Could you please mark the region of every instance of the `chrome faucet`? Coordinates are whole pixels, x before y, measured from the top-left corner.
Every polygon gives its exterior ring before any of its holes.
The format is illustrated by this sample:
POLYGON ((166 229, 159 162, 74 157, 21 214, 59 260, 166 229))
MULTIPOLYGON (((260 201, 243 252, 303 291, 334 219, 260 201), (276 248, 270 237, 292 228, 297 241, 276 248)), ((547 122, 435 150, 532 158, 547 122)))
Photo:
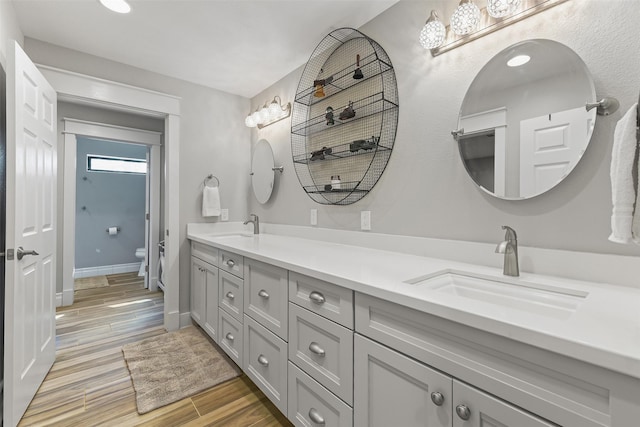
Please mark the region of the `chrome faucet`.
POLYGON ((508 226, 502 226, 502 230, 506 230, 505 239, 497 245, 495 252, 504 254, 503 275, 512 276, 516 277, 519 276, 518 251, 517 242, 517 236, 515 230, 508 226))
POLYGON ((249 223, 252 223, 254 227, 254 234, 259 234, 259 218, 258 216, 254 214, 250 214, 250 218, 253 218, 244 222, 243 224, 246 225, 249 223))

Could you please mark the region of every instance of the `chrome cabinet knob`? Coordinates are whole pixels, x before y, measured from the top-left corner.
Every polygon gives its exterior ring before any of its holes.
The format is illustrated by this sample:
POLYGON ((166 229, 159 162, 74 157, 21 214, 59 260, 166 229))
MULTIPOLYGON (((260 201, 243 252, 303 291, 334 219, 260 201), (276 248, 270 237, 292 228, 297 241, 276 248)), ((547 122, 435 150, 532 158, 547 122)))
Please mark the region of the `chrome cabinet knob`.
POLYGON ((36 256, 40 254, 35 251, 36 250, 24 250, 23 247, 18 247, 18 249, 16 251, 16 255, 18 259, 19 260, 20 260, 25 256, 32 255, 36 256))
POLYGON ((257 359, 259 364, 266 367, 269 365, 269 362, 267 358, 262 354, 260 354, 257 359))
POLYGON ((226 339, 230 341, 234 341, 235 338, 233 334, 229 333, 227 333, 225 337, 226 337, 226 339))
POLYGON ((321 293, 316 291, 312 291, 309 295, 309 299, 313 302, 317 304, 322 304, 326 301, 324 295, 321 293))
POLYGON ((314 423, 320 425, 325 425, 325 420, 315 408, 311 408, 309 411, 309 419, 314 423))
POLYGON ((469 419, 471 415, 471 411, 466 405, 460 404, 456 406, 456 412, 459 417, 463 420, 469 420, 469 419))
POLYGON ((259 296, 265 299, 269 299, 270 296, 266 290, 263 289, 258 292, 258 294, 259 296))
POLYGON ((439 392, 432 392, 431 395, 431 399, 433 403, 437 406, 442 406, 444 402, 444 396, 439 392))
POLYGON ((321 348, 319 344, 315 342, 311 342, 308 348, 313 353, 321 357, 324 357, 325 355, 325 350, 321 348))
POLYGON ((231 268, 233 268, 235 265, 236 264, 234 260, 230 259, 226 261, 226 265, 231 268))
POLYGON ((229 299, 234 299, 235 297, 235 296, 230 290, 228 293, 227 291, 226 297, 229 299))

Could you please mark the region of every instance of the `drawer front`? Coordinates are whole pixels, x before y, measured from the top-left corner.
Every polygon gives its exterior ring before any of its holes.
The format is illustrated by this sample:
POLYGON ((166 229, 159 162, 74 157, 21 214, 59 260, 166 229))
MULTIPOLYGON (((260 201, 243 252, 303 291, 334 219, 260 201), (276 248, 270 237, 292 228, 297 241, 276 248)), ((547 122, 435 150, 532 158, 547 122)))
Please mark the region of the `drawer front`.
POLYGON ((287 288, 288 274, 287 270, 264 263, 250 259, 245 259, 244 282, 244 312, 284 340, 288 341, 288 313, 287 288))
POLYGON ((221 271, 219 277, 219 301, 220 307, 227 311, 233 317, 240 322, 242 322, 244 293, 243 286, 243 279, 237 277, 230 274, 225 271, 221 271))
POLYGON ((290 326, 289 359, 320 383, 347 403, 351 405, 353 400, 353 332, 348 329, 294 304, 290 304, 290 326))
POLYGON ((239 255, 229 252, 223 250, 219 250, 219 263, 218 265, 221 270, 226 271, 238 277, 243 278, 243 257, 239 255))
POLYGON ((225 352, 238 366, 242 366, 243 354, 243 330, 242 323, 231 316, 223 310, 219 310, 219 345, 225 352))
POLYGON ((289 272, 289 300, 348 328, 353 329, 354 321, 353 298, 353 291, 324 281, 293 272, 289 272))
POLYGON ((191 241, 191 255, 196 257, 213 265, 217 267, 219 263, 219 251, 217 248, 200 243, 201 242, 191 241))
POLYGON ((264 393, 282 413, 287 414, 287 343, 249 317, 245 315, 244 320, 244 328, 243 369, 247 375, 264 393))
POLYGON ((353 409, 347 405, 289 361, 289 369, 288 376, 289 380, 288 405, 289 410, 288 417, 295 425, 300 427, 319 426, 351 427, 353 423, 353 409))

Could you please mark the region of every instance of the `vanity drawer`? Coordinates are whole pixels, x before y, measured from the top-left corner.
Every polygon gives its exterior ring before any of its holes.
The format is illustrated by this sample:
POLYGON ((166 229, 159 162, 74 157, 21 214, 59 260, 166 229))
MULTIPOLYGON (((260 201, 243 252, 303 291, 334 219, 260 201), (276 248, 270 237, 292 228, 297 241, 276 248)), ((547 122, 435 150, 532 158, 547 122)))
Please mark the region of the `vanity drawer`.
POLYGON ((256 321, 245 315, 244 320, 243 370, 274 404, 282 413, 287 414, 287 343, 262 326, 256 321))
POLYGON ((223 310, 219 310, 219 345, 225 352, 238 366, 242 366, 243 354, 243 330, 242 323, 231 316, 223 310))
POLYGON ((289 368, 288 375, 289 379, 288 406, 289 410, 288 417, 296 426, 304 427, 322 425, 340 427, 351 427, 353 423, 353 410, 321 385, 289 361, 289 368))
POLYGON ((353 298, 353 291, 330 283, 294 272, 289 272, 289 300, 348 328, 353 329, 354 321, 353 298))
POLYGON ((200 243, 201 242, 191 241, 191 255, 196 257, 212 265, 217 267, 219 262, 219 251, 217 248, 200 243))
POLYGON ((219 268, 224 271, 226 271, 238 277, 243 278, 243 257, 239 255, 229 252, 223 250, 219 250, 219 268))
POLYGON ((230 274, 225 271, 221 271, 219 277, 219 285, 218 289, 219 293, 219 306, 241 323, 242 322, 243 312, 243 302, 244 296, 243 283, 243 279, 237 277, 230 274))
POLYGON ((288 270, 251 259, 246 259, 244 269, 244 312, 284 340, 288 341, 288 301, 287 294, 288 270))
POLYGON ((348 404, 352 404, 353 398, 353 332, 348 329, 294 304, 290 304, 290 326, 289 359, 308 374, 348 404))

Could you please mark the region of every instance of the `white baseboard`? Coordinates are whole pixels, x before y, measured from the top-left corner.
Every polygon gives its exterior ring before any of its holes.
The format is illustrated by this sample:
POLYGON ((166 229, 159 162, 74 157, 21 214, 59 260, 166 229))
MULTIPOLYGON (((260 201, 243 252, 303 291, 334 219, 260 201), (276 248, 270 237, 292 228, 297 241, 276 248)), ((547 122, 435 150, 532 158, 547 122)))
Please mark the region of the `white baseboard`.
POLYGON ((62 298, 62 293, 56 293, 55 300, 56 307, 58 307, 62 306, 63 296, 62 298))
POLYGON ((180 322, 179 327, 182 328, 189 326, 192 324, 191 315, 190 317, 190 312, 185 312, 187 313, 180 313, 180 322))
POLYGON ((74 278, 80 278, 97 276, 101 275, 116 274, 132 272, 138 272, 140 267, 140 262, 135 262, 137 263, 132 263, 113 265, 93 267, 79 268, 74 268, 74 278))
POLYGON ((165 328, 168 332, 173 331, 180 329, 181 318, 181 314, 177 311, 171 312, 165 312, 164 324, 165 328))

